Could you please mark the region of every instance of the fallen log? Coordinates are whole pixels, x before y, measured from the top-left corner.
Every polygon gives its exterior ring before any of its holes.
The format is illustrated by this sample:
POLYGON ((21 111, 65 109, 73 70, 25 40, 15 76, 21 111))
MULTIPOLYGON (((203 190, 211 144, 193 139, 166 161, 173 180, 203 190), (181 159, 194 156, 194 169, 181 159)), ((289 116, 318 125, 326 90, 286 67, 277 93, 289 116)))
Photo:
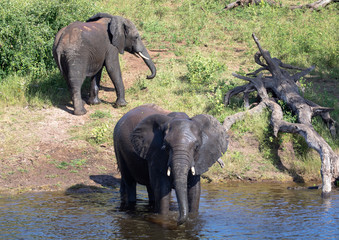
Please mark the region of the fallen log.
POLYGON ((227 106, 231 97, 242 92, 244 93, 245 107, 248 102, 248 91, 256 91, 261 100, 257 106, 244 112, 241 112, 225 118, 224 127, 228 130, 235 122, 240 120, 248 114, 256 114, 266 108, 271 109, 271 124, 273 128, 274 135, 277 136, 279 132, 298 134, 304 138, 310 148, 314 149, 319 153, 321 160, 322 190, 322 195, 325 197, 330 194, 333 182, 339 177, 339 158, 324 139, 316 132, 312 125, 312 117, 319 115, 327 125, 333 137, 336 137, 336 123, 328 113, 334 109, 319 106, 319 105, 303 98, 300 94, 296 83, 298 79, 306 75, 315 68, 313 66, 307 69, 303 69, 282 63, 279 59, 271 57, 269 52, 262 48, 257 37, 253 34, 252 36, 259 50, 254 57, 257 64, 261 66, 258 70, 245 76, 233 74, 236 77, 248 81, 249 83, 235 88, 226 93, 223 103, 227 106), (291 123, 283 120, 283 112, 280 106, 275 99, 269 97, 268 91, 272 93, 274 97, 283 101, 287 104, 298 117, 298 123, 291 123), (296 69, 302 71, 295 74, 291 74, 285 69, 296 69), (271 74, 264 77, 261 72, 265 70, 271 74))
MULTIPOLYGON (((237 1, 227 4, 224 8, 224 10, 228 10, 241 6, 247 6, 251 4, 256 5, 260 4, 262 2, 268 3, 270 5, 277 5, 281 7, 282 5, 275 2, 276 1, 270 0, 235 0, 237 1)), ((303 5, 295 5, 289 6, 287 7, 293 10, 296 9, 301 9, 306 8, 314 10, 317 10, 326 6, 333 2, 338 2, 338 0, 319 0, 315 2, 303 5)))
POLYGON ((318 1, 304 5, 292 6, 290 6, 290 9, 299 9, 306 8, 314 10, 318 10, 320 8, 326 7, 328 5, 333 2, 338 2, 338 0, 318 0, 318 1))
MULTIPOLYGON (((224 10, 229 10, 239 6, 247 6, 251 4, 256 5, 260 4, 263 1, 261 0, 238 0, 229 4, 224 7, 224 10)), ((277 3, 275 1, 271 0, 266 0, 263 2, 266 2, 271 5, 276 5, 277 3)))

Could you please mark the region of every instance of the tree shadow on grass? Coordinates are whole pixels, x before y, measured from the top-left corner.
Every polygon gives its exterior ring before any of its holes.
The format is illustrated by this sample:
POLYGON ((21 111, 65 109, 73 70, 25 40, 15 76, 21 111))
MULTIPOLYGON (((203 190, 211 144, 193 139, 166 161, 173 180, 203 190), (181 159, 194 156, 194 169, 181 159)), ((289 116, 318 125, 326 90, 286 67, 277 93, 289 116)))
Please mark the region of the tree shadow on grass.
POLYGON ((278 148, 279 150, 279 145, 274 143, 271 149, 271 154, 273 158, 273 163, 276 168, 280 171, 282 172, 286 172, 292 177, 294 182, 299 183, 305 183, 305 182, 304 178, 295 171, 295 170, 287 168, 284 164, 279 155, 278 148))
POLYGON ((51 72, 48 76, 42 77, 39 79, 34 80, 27 86, 26 96, 29 102, 35 102, 45 104, 50 104, 54 106, 65 105, 69 104, 71 100, 71 96, 66 82, 59 73, 55 72, 51 72))
MULTIPOLYGON (((45 104, 55 106, 69 113, 73 114, 73 103, 71 97, 71 93, 66 81, 58 71, 52 71, 48 76, 37 79, 32 81, 28 86, 25 94, 28 101, 31 105, 43 105, 45 104)), ((82 99, 86 102, 88 102, 89 97, 90 83, 90 79, 87 77, 83 84, 82 89, 82 99)), ((112 92, 116 90, 110 87, 100 86, 101 90, 112 92)), ((105 103, 110 103, 106 101, 102 101, 105 103)))

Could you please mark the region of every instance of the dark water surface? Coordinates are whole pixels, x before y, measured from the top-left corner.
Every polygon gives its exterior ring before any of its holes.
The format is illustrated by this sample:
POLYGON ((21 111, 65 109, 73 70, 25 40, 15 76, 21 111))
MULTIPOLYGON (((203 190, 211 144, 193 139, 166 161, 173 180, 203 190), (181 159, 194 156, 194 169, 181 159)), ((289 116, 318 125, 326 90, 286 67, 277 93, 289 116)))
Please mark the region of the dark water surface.
POLYGON ((242 184, 216 185, 207 184, 203 185, 199 215, 182 226, 176 227, 177 207, 174 199, 170 221, 162 221, 155 215, 150 213, 147 207, 147 195, 144 188, 139 187, 138 195, 139 201, 135 212, 119 212, 119 190, 111 190, 107 193, 75 194, 65 194, 61 192, 28 193, 14 196, 6 195, 0 195, 0 239, 160 239, 302 239, 339 239, 339 192, 336 188, 329 199, 322 199, 320 190, 288 190, 287 185, 277 184, 242 184))

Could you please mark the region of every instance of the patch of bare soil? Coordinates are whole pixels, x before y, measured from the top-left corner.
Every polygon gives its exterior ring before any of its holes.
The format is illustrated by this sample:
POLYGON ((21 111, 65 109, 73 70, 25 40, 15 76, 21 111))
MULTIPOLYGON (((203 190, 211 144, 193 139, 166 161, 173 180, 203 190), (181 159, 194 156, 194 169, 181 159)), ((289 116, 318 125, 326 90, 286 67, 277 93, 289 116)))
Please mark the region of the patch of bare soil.
MULTIPOLYGON (((52 107, 47 109, 13 108, 13 107, 5 109, 5 113, 0 116, 0 191, 54 190, 65 190, 75 185, 98 186, 117 186, 119 178, 113 147, 109 146, 93 146, 84 140, 74 139, 70 131, 76 131, 77 127, 82 126, 92 121, 90 114, 95 112, 95 110, 104 108, 110 112, 114 119, 119 119, 123 113, 121 109, 115 109, 110 104, 116 100, 113 84, 109 81, 103 80, 104 85, 99 94, 100 99, 105 99, 106 103, 93 106, 86 105, 87 114, 82 116, 73 116, 73 108, 70 102, 67 106, 52 107)), ((122 76, 127 90, 137 79, 150 74, 149 69, 141 59, 127 53, 122 56, 124 64, 122 76)), ((150 52, 152 57, 155 62, 159 54, 150 52)))

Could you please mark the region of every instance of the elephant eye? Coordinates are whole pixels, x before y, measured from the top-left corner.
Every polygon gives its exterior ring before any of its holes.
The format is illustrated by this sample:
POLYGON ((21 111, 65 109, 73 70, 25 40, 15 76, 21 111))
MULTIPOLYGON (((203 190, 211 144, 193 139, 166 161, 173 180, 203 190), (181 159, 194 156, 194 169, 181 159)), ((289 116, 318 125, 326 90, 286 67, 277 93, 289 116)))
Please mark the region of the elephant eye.
POLYGON ((195 145, 195 150, 196 152, 199 148, 199 146, 200 146, 198 142, 196 142, 195 145))
POLYGON ((162 150, 167 150, 168 148, 168 144, 164 141, 162 146, 161 149, 162 150))

